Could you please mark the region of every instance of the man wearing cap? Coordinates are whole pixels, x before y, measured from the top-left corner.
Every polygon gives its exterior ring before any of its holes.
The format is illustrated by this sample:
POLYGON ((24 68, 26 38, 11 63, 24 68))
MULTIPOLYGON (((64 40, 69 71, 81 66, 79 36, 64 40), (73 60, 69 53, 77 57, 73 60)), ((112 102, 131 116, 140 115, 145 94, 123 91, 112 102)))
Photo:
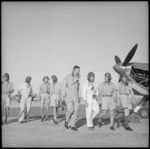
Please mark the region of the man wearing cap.
POLYGON ((50 96, 51 84, 49 83, 49 79, 50 80, 48 76, 44 76, 43 81, 44 82, 40 85, 39 96, 41 100, 41 121, 43 122, 47 120, 48 120, 48 112, 50 101, 50 96), (46 118, 44 118, 44 103, 46 106, 46 118))
POLYGON ((132 99, 134 98, 134 94, 132 90, 131 85, 129 81, 125 75, 124 73, 122 76, 121 74, 121 81, 118 83, 117 88, 117 102, 118 106, 121 106, 123 108, 124 114, 119 117, 119 116, 115 118, 117 123, 117 127, 119 127, 119 123, 124 120, 125 128, 126 130, 131 131, 133 130, 129 127, 128 121, 128 117, 130 113, 130 110, 132 110, 132 99))
POLYGON ((66 120, 64 124, 64 125, 67 129, 70 128, 68 125, 68 124, 70 120, 71 126, 71 130, 77 131, 77 129, 75 125, 76 117, 77 119, 79 105, 80 95, 80 79, 79 81, 80 75, 80 67, 78 66, 74 66, 71 74, 67 75, 64 79, 62 83, 62 90, 61 88, 62 94, 61 92, 62 96, 62 101, 66 100, 65 101, 67 106, 66 119, 66 120), (67 88, 67 93, 66 91, 67 88))
POLYGON ((20 102, 20 108, 19 121, 20 123, 24 123, 25 121, 26 111, 27 113, 27 122, 29 122, 29 114, 32 100, 33 92, 32 85, 29 83, 31 83, 31 79, 32 79, 29 75, 27 78, 26 76, 25 82, 22 86, 21 84, 18 92, 18 96, 19 96, 21 97, 20 102), (27 112, 26 110, 27 108, 27 112))
POLYGON ((101 111, 98 123, 98 127, 100 128, 102 126, 103 118, 105 115, 107 110, 109 109, 110 111, 110 119, 111 125, 110 129, 112 130, 116 130, 114 128, 114 115, 115 111, 114 110, 116 107, 116 88, 115 84, 111 82, 111 74, 109 73, 105 73, 105 82, 100 83, 99 88, 98 86, 99 94, 99 98, 101 105, 101 111))
POLYGON ((86 117, 87 125, 88 129, 92 131, 94 130, 93 121, 93 120, 95 117, 99 112, 99 106, 96 100, 97 99, 96 96, 96 90, 97 90, 94 83, 95 78, 95 74, 92 72, 90 72, 87 77, 87 81, 84 83, 83 88, 83 98, 85 102, 86 112, 86 117))
POLYGON ((10 74, 6 73, 3 75, 2 90, 2 111, 4 109, 5 120, 4 120, 3 124, 7 124, 7 120, 9 115, 9 108, 11 100, 11 95, 14 91, 13 87, 13 83, 9 81, 10 79, 9 75, 10 74))

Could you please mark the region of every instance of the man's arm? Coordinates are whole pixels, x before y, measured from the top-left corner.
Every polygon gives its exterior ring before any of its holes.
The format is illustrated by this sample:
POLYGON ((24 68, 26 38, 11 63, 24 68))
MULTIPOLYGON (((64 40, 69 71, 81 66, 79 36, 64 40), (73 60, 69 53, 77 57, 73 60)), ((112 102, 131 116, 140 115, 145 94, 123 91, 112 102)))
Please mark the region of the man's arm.
POLYGON ((87 85, 88 84, 84 83, 83 88, 83 100, 84 98, 86 109, 88 107, 87 96, 87 85))
POLYGON ((61 87, 61 91, 62 101, 64 101, 64 99, 66 95, 66 94, 67 80, 68 76, 66 76, 62 82, 61 87))

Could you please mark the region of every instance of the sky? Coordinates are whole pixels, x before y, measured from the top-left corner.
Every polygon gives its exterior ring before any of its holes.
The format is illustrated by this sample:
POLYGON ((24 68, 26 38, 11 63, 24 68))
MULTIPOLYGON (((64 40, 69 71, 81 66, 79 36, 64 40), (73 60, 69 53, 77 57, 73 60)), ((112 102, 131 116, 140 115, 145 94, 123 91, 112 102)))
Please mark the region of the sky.
POLYGON ((13 82, 16 93, 20 85, 24 83, 26 77, 31 75, 33 88, 37 92, 44 76, 46 75, 50 77, 55 74, 58 78, 58 81, 62 81, 65 76, 71 73, 74 65, 80 66, 81 80, 81 89, 83 84, 87 80, 86 76, 91 71, 95 73, 95 81, 97 85, 104 80, 104 75, 106 72, 110 72, 112 76, 112 82, 117 83, 118 79, 118 74, 113 69, 113 65, 115 65, 114 55, 120 56, 122 63, 128 53, 137 42, 138 44, 137 50, 131 61, 134 62, 139 62, 148 63, 149 58, 148 55, 148 2, 140 2, 135 2, 2 2, 1 5, 1 46, 2 56, 1 60, 2 68, 2 72, 1 77, 6 72, 10 74, 10 81, 13 82))

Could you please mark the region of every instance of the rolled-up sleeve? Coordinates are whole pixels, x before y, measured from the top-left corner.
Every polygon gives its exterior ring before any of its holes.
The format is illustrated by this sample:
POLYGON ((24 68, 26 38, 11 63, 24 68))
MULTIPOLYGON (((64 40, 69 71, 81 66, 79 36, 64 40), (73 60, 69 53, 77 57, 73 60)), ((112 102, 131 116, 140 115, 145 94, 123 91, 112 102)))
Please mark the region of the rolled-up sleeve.
POLYGON ((87 93, 87 87, 86 82, 83 86, 83 99, 86 100, 87 100, 87 96, 86 91, 87 93))

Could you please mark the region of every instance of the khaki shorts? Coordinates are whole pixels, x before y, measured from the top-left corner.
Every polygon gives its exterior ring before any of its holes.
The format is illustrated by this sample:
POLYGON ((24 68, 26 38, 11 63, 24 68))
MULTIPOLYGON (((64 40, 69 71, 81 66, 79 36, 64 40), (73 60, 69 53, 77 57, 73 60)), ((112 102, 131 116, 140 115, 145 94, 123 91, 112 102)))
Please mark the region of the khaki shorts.
POLYGON ((9 95, 2 95, 2 106, 4 107, 8 106, 9 108, 11 100, 11 96, 9 95))
POLYGON ((112 110, 116 108, 116 104, 113 98, 111 97, 102 97, 102 101, 101 106, 102 107, 101 110, 109 110, 107 109, 112 110))
POLYGON ((41 93, 41 104, 48 104, 49 106, 50 102, 50 95, 47 93, 41 93))
POLYGON ((123 108, 125 108, 132 109, 132 105, 129 99, 129 95, 120 95, 120 101, 123 108))
POLYGON ((51 104, 49 105, 53 106, 58 107, 60 99, 60 95, 58 94, 53 94, 51 97, 51 104))

